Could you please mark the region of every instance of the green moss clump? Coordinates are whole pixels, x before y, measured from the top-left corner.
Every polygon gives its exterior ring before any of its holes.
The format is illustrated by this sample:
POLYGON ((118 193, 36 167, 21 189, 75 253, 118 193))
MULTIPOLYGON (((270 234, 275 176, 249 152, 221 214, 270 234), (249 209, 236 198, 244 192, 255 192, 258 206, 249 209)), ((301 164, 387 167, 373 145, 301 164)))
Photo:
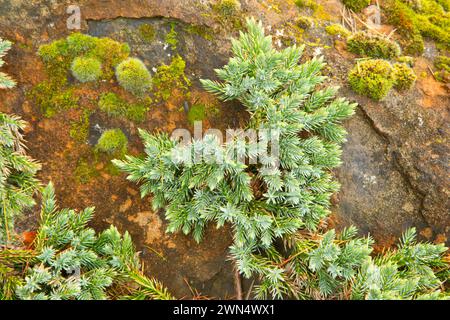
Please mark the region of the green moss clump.
POLYGON ((119 116, 123 115, 123 107, 124 101, 118 97, 115 93, 103 93, 100 97, 98 104, 100 110, 112 116, 119 116))
POLYGON ((189 109, 188 116, 188 121, 192 124, 196 121, 201 121, 205 119, 206 117, 206 109, 204 105, 202 104, 195 104, 189 109))
POLYGON ((434 73, 435 77, 440 81, 445 82, 445 83, 450 82, 450 57, 446 56, 439 56, 434 60, 434 65, 435 67, 438 71, 434 73))
POLYGON ((169 32, 170 33, 167 33, 165 40, 166 43, 170 45, 172 50, 176 50, 178 43, 178 34, 175 29, 176 24, 175 23, 171 23, 170 28, 171 28, 169 32))
POLYGON ((344 0, 342 1, 346 7, 354 11, 355 12, 359 12, 363 9, 370 5, 371 1, 372 0, 344 0))
POLYGON ((286 22, 283 26, 284 31, 282 35, 277 36, 278 40, 280 40, 283 45, 285 46, 300 45, 306 41, 303 38, 305 31, 305 30, 298 25, 292 22, 286 22))
POLYGON ((325 30, 327 33, 333 36, 337 36, 336 35, 346 38, 351 35, 351 32, 346 28, 340 24, 333 24, 326 27, 325 30))
POLYGON ((450 12, 450 1, 448 0, 437 0, 436 3, 440 4, 444 10, 448 12, 449 10, 450 12))
POLYGON ((169 65, 164 64, 158 67, 153 79, 154 89, 154 94, 157 99, 167 100, 170 96, 174 89, 179 89, 185 94, 188 90, 191 84, 188 78, 186 77, 185 72, 186 63, 181 56, 178 55, 174 57, 169 65))
POLYGON ((146 113, 149 109, 142 103, 128 103, 122 99, 114 93, 103 93, 100 97, 98 104, 100 109, 101 110, 111 116, 118 117, 122 116, 132 121, 137 122, 142 122, 145 118, 146 113))
POLYGON ((375 58, 393 59, 401 54, 401 50, 399 45, 395 42, 383 36, 373 34, 366 32, 361 32, 353 33, 347 40, 347 49, 351 52, 360 55, 375 58))
POLYGON ((71 66, 71 70, 74 77, 79 81, 83 83, 85 82, 94 81, 98 80, 102 73, 102 69, 100 61, 94 58, 76 57, 73 61, 71 66))
POLYGON ((66 39, 61 39, 59 40, 53 41, 52 43, 41 45, 38 50, 38 54, 45 63, 52 63, 60 61, 65 57, 69 55, 69 48, 66 39))
POLYGON ((393 69, 389 62, 379 59, 372 59, 358 62, 350 72, 348 78, 349 84, 355 92, 366 95, 375 100, 380 100, 386 96, 394 84, 393 69))
POLYGON ((394 0, 387 0, 383 6, 386 12, 389 22, 397 26, 400 33, 406 36, 407 35, 418 31, 415 25, 414 20, 414 15, 415 17, 414 11, 410 8, 404 3, 400 1, 394 0))
POLYGON ((397 57, 396 61, 400 63, 404 63, 409 66, 412 67, 414 64, 414 58, 410 56, 401 56, 397 57))
POLYGON ((118 64, 128 58, 130 53, 130 47, 125 43, 121 43, 113 40, 109 38, 97 38, 96 45, 87 55, 91 57, 94 57, 100 60, 103 66, 103 78, 110 80, 114 74, 114 68, 118 66, 118 64))
POLYGON ((312 18, 305 16, 300 16, 295 20, 296 26, 297 24, 300 28, 307 29, 313 26, 314 22, 312 18))
POLYGON ((79 98, 75 95, 73 89, 70 88, 66 89, 62 89, 58 83, 49 81, 44 81, 35 86, 28 94, 28 96, 33 99, 40 108, 45 117, 51 117, 60 111, 78 107, 78 102, 79 98))
POLYGON ((150 43, 155 39, 156 33, 156 32, 153 26, 149 24, 141 24, 138 28, 139 34, 141 39, 146 42, 149 43, 150 43))
POLYGON ((414 55, 421 55, 424 51, 424 41, 420 33, 418 32, 414 32, 414 33, 404 40, 404 44, 405 52, 406 53, 414 55))
POLYGON ((186 26, 184 30, 190 34, 194 34, 199 36, 205 39, 205 40, 212 41, 213 39, 213 31, 210 27, 202 25, 191 25, 193 24, 186 26))
POLYGON ((446 56, 439 56, 435 59, 434 64, 434 66, 438 69, 443 69, 449 72, 450 72, 450 57, 446 56))
POLYGON ((216 0, 214 4, 211 6, 212 10, 212 14, 216 21, 221 24, 222 27, 229 30, 240 30, 243 26, 243 16, 241 12, 241 4, 239 0, 216 0))
POLYGON ((71 127, 69 133, 71 137, 72 138, 76 141, 80 143, 84 143, 88 140, 90 123, 90 119, 91 111, 88 109, 84 109, 83 112, 78 121, 71 123, 71 127))
POLYGON ((130 103, 126 105, 126 108, 124 116, 131 121, 136 122, 143 122, 145 119, 146 114, 149 109, 144 103, 130 103))
POLYGON ((120 62, 129 57, 130 49, 127 44, 118 42, 108 38, 98 38, 79 33, 73 33, 66 38, 57 40, 49 44, 41 45, 38 51, 39 56, 41 57, 46 66, 49 77, 53 80, 60 83, 66 81, 67 71, 70 67, 72 62, 75 58, 80 56, 88 58, 94 58, 100 61, 103 68, 102 76, 106 79, 111 79, 114 74, 114 67, 120 62))
POLYGON ((78 33, 73 33, 66 38, 68 52, 71 56, 75 56, 84 54, 95 48, 97 44, 98 38, 93 37, 85 34, 80 33, 76 32, 78 33))
POLYGON ((128 140, 124 133, 119 129, 110 129, 103 132, 97 143, 96 148, 97 151, 105 153, 110 155, 114 155, 121 156, 126 153, 127 150, 128 140))
POLYGON ((318 5, 315 0, 295 0, 295 4, 300 8, 309 8, 315 11, 318 9, 318 5))
POLYGON ((48 44, 41 45, 38 50, 38 54, 41 58, 45 65, 47 73, 49 76, 50 80, 60 83, 62 86, 67 80, 67 72, 73 59, 69 53, 68 45, 66 39, 60 39, 48 44))
POLYGON ((122 87, 126 90, 137 96, 142 96, 151 88, 152 84, 152 79, 150 73, 143 62, 136 58, 130 58, 125 60, 118 65, 116 69, 116 76, 117 80, 122 87))
POLYGON ((394 86, 397 90, 402 91, 410 89, 414 84, 417 78, 417 77, 412 69, 405 64, 403 63, 394 63, 393 68, 394 86))
POLYGON ((241 5, 239 0, 219 0, 213 7, 214 10, 220 15, 226 17, 230 17, 236 15, 241 9, 241 5))
POLYGON ((40 83, 33 88, 29 94, 37 103, 46 117, 50 117, 62 110, 72 108, 77 106, 79 98, 75 96, 74 91, 68 84, 67 77, 68 71, 71 70, 75 78, 81 82, 92 81, 102 78, 107 80, 112 78, 114 74, 114 67, 129 56, 130 50, 129 46, 125 43, 121 43, 108 38, 99 38, 79 33, 73 33, 66 38, 59 39, 48 44, 41 45, 38 50, 38 54, 44 62, 49 80, 40 83))
POLYGON ((427 37, 445 45, 448 49, 450 46, 450 18, 446 18, 445 22, 439 18, 426 16, 424 15, 416 15, 416 23, 418 28, 423 36, 427 37))
POLYGON ((408 3, 397 0, 385 0, 382 4, 388 18, 388 22, 396 26, 398 33, 404 37, 404 42, 405 52, 412 54, 418 55, 422 54, 424 50, 423 41, 423 37, 428 37, 436 41, 442 47, 448 49, 450 46, 450 18, 448 13, 446 1, 425 0, 415 3, 408 3))

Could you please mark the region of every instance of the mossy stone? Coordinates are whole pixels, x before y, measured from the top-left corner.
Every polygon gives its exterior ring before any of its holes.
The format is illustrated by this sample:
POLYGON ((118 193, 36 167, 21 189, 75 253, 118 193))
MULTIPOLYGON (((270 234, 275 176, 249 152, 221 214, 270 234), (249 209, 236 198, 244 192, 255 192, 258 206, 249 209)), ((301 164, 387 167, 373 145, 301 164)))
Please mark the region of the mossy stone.
POLYGON ((389 62, 379 59, 372 59, 358 62, 350 72, 348 78, 349 84, 355 92, 368 96, 375 100, 380 100, 384 98, 392 88, 394 84, 393 69, 389 62))

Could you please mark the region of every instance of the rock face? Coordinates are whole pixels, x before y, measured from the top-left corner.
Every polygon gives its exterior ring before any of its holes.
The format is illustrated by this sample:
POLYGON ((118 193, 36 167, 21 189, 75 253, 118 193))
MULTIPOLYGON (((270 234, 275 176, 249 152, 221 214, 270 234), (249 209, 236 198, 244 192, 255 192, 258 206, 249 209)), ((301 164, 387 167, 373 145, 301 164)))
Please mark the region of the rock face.
MULTIPOLYGON (((355 117, 348 122, 347 127, 349 133, 348 140, 343 150, 343 165, 337 172, 338 179, 342 184, 342 189, 338 196, 340 200, 336 210, 341 221, 347 224, 356 224, 363 233, 370 232, 380 242, 389 244, 389 240, 398 236, 405 228, 414 226, 420 231, 429 227, 433 232, 425 232, 427 240, 433 240, 437 238, 441 241, 449 238, 450 222, 448 195, 448 143, 446 139, 448 135, 448 96, 435 97, 435 106, 426 109, 421 103, 422 92, 416 91, 402 95, 393 92, 383 102, 375 103, 359 98, 361 105, 355 117)), ((429 78, 419 81, 434 81, 429 78)))
POLYGON ((387 97, 378 103, 366 98, 354 94, 346 84, 346 71, 353 65, 347 54, 332 51, 326 55, 326 61, 330 64, 332 83, 343 87, 340 94, 360 104, 354 117, 347 121, 348 141, 343 147, 342 165, 336 172, 337 178, 342 185, 334 211, 338 221, 338 226, 353 224, 359 227, 361 233, 370 233, 381 245, 390 245, 406 228, 415 226, 425 240, 436 241, 449 243, 450 229, 450 221, 448 179, 449 130, 448 126, 450 97, 444 85, 433 78, 428 69, 429 62, 422 58, 416 58, 414 69, 419 78, 414 88, 407 92, 400 93, 392 90, 387 97))
MULTIPOLYGON (((342 86, 340 94, 360 103, 355 116, 347 122, 348 140, 343 149, 343 164, 335 173, 342 186, 333 209, 339 228, 354 223, 363 234, 371 233, 380 245, 391 245, 406 227, 415 226, 425 239, 450 242, 450 227, 448 177, 449 131, 448 126, 450 101, 448 93, 443 86, 432 78, 427 69, 428 61, 419 58, 415 67, 418 76, 425 72, 428 76, 420 76, 415 89, 405 93, 392 92, 382 102, 376 103, 351 92, 346 85, 346 74, 353 64, 351 55, 333 48, 323 51, 331 84, 342 86)), ((5 0, 0 3, 0 23, 3 27, 0 36, 16 41, 14 48, 6 57, 7 65, 1 68, 20 82, 16 90, 0 91, 0 111, 17 113, 32 123, 29 138, 30 153, 44 164, 41 178, 45 180, 51 178, 56 184, 62 206, 79 208, 94 204, 98 207, 94 226, 101 229, 114 222, 121 230, 129 230, 143 256, 149 274, 163 281, 177 297, 192 295, 186 282, 203 294, 219 298, 234 296, 232 265, 227 261, 228 247, 232 240, 227 229, 209 228, 202 244, 196 244, 191 238, 180 234, 174 235, 163 234, 166 226, 162 213, 153 213, 150 208, 149 199, 140 200, 139 195, 128 190, 135 187, 120 176, 102 177, 92 186, 72 190, 67 182, 76 162, 62 157, 52 160, 56 152, 63 154, 66 142, 47 126, 36 108, 32 108, 24 93, 34 84, 44 78, 43 68, 35 54, 38 45, 68 34, 65 24, 68 16, 65 10, 70 1, 41 1, 5 0)), ((83 32, 101 36, 121 36, 118 32, 143 22, 154 25, 157 30, 163 33, 169 28, 166 22, 177 21, 180 35, 179 52, 187 61, 188 76, 193 80, 203 77, 214 77, 213 68, 221 67, 226 61, 229 54, 231 32, 220 30, 220 25, 209 15, 202 14, 208 7, 207 1, 194 0, 106 1, 80 0, 83 32), (186 33, 183 27, 191 24, 209 26, 216 31, 211 41, 186 33)), ((280 3, 279 12, 254 0, 241 0, 243 14, 263 19, 274 35, 278 28, 284 28, 284 22, 297 16, 297 10, 284 1, 280 3)), ((128 33, 123 40, 129 41, 134 55, 140 56, 150 67, 170 60, 161 43, 156 42, 140 50, 128 33)), ((183 117, 176 110, 165 113, 164 109, 151 110, 154 121, 149 130, 169 119, 183 117)), ((234 113, 226 106, 223 126, 237 127, 237 113, 243 115, 243 106, 234 106, 234 113)), ((340 1, 328 0, 323 7, 335 20, 340 10, 340 1)), ((67 126, 52 120, 59 132, 68 131, 67 126)), ((308 32, 327 36, 322 29, 313 29, 308 32)), ((329 37, 326 44, 333 45, 329 37)))

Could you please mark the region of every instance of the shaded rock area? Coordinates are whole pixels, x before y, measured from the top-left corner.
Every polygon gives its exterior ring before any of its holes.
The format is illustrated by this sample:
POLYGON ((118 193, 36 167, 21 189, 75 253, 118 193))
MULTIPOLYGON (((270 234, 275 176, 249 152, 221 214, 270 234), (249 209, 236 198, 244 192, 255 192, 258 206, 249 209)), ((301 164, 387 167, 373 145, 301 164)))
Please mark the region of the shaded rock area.
MULTIPOLYGON (((233 298, 235 294, 232 265, 227 259, 228 247, 232 241, 230 229, 209 227, 199 245, 189 235, 165 233, 164 212, 152 212, 149 198, 141 199, 136 185, 125 180, 124 176, 112 174, 99 164, 96 179, 86 184, 76 183, 74 174, 78 162, 89 153, 89 145, 76 146, 69 136, 70 122, 76 115, 71 111, 46 120, 26 94, 35 84, 46 78, 43 66, 36 54, 38 46, 69 34, 66 25, 68 1, 40 0, 2 0, 0 4, 0 36, 16 42, 2 69, 18 81, 17 89, 0 92, 0 111, 19 114, 30 123, 27 138, 31 155, 43 164, 40 178, 46 183, 53 180, 61 207, 81 208, 96 205, 96 215, 91 225, 99 231, 113 223, 122 231, 128 230, 140 251, 148 274, 161 280, 176 296, 189 298, 197 294, 220 298, 233 298)), ((449 110, 450 102, 448 90, 433 78, 428 69, 429 61, 424 58, 418 59, 415 68, 419 78, 414 90, 404 93, 391 92, 382 102, 377 103, 353 93, 346 84, 346 74, 353 64, 351 57, 339 43, 333 48, 334 41, 319 27, 313 27, 305 33, 303 40, 311 42, 321 35, 322 41, 320 51, 329 65, 326 69, 330 84, 343 86, 339 93, 360 104, 355 116, 346 122, 348 140, 343 149, 343 164, 335 173, 342 186, 334 201, 334 224, 339 228, 354 223, 362 234, 371 233, 380 246, 390 246, 406 227, 416 226, 424 239, 450 243, 450 218, 448 198, 449 110)), ((230 36, 236 36, 239 30, 223 28, 223 23, 215 17, 207 1, 194 0, 106 1, 80 1, 82 17, 82 32, 97 36, 107 36, 130 43, 132 55, 140 57, 150 69, 170 61, 175 52, 163 42, 174 21, 179 38, 177 52, 187 61, 187 75, 193 82, 192 91, 202 96, 198 78, 215 78, 213 70, 225 64, 230 54, 230 36), (145 44, 136 35, 137 28, 143 23, 152 25, 156 31, 155 40, 145 44), (190 25, 212 28, 211 40, 187 31, 190 25)), ((137 128, 170 131, 177 127, 190 127, 179 101, 156 106, 150 110, 146 121, 140 125, 116 122, 96 113, 91 116, 91 145, 99 137, 94 125, 103 128, 120 126, 130 139, 130 153, 137 154, 143 150, 137 135, 137 128)), ((274 35, 300 13, 290 1, 242 1, 242 14, 262 19, 274 35)), ((244 109, 240 104, 221 104, 219 114, 208 120, 207 126, 223 129, 241 126, 246 120, 244 109)), ((341 6, 339 1, 322 1, 325 19, 338 20, 341 6)), ((21 230, 33 229, 37 215, 34 211, 22 223, 21 230)), ((317 46, 307 46, 307 59, 317 51, 317 46)), ((111 84, 103 84, 90 90, 101 90, 111 84)))
MULTIPOLYGON (((338 225, 356 224, 362 233, 369 233, 382 245, 391 245, 406 228, 415 226, 425 240, 449 243, 450 224, 448 178, 449 130, 448 126, 450 99, 444 86, 427 73, 428 64, 424 58, 418 58, 415 67, 416 74, 420 75, 415 88, 407 93, 392 92, 382 101, 377 103, 369 99, 355 95, 344 85, 341 91, 342 96, 352 97, 359 105, 356 115, 345 125, 349 133, 347 142, 343 148, 343 164, 337 171, 337 177, 342 185, 341 191, 336 195, 339 201, 335 209, 338 225)), ((346 61, 336 58, 345 65, 346 61)), ((335 59, 331 56, 328 61, 335 59)))

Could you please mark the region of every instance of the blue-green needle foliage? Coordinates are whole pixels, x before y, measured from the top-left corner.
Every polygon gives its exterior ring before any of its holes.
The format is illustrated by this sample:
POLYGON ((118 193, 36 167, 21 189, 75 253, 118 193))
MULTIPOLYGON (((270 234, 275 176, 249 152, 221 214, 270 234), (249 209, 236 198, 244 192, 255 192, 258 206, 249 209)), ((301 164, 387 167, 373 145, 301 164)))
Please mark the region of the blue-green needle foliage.
POLYGON ((340 163, 340 143, 344 140, 345 130, 338 123, 352 114, 355 106, 342 99, 335 99, 336 87, 316 91, 315 87, 325 79, 319 72, 324 65, 321 59, 314 59, 302 65, 298 64, 303 48, 292 47, 280 52, 273 49, 270 37, 265 37, 261 26, 252 21, 248 21, 249 32, 233 42, 234 57, 217 75, 226 82, 219 83, 206 80, 202 82, 206 89, 217 94, 224 100, 239 99, 248 109, 252 118, 249 128, 280 128, 280 163, 277 167, 275 158, 258 154, 250 145, 242 147, 246 157, 262 157, 260 165, 248 166, 241 162, 230 159, 221 163, 196 163, 189 165, 172 157, 172 153, 183 154, 182 150, 189 147, 191 152, 198 150, 210 150, 212 154, 230 155, 233 144, 221 145, 211 137, 193 143, 189 146, 179 146, 164 135, 153 136, 142 131, 141 135, 147 148, 148 157, 144 160, 128 157, 126 161, 116 161, 117 166, 130 174, 129 180, 144 181, 142 195, 152 193, 154 197, 153 203, 155 208, 167 207, 166 215, 170 222, 169 231, 183 230, 186 234, 193 231, 196 239, 200 240, 204 226, 209 221, 215 221, 220 225, 228 221, 235 225, 235 243, 244 246, 256 245, 266 249, 278 238, 295 233, 302 225, 313 231, 321 219, 328 215, 329 198, 338 188, 329 171, 340 163), (300 132, 310 132, 310 138, 300 138, 300 132), (258 186, 259 190, 253 190, 253 186, 258 186))
POLYGON ((406 231, 401 238, 396 250, 390 250, 383 254, 373 259, 369 257, 362 265, 356 276, 353 280, 351 294, 351 299, 390 300, 403 300, 418 299, 423 300, 450 299, 450 294, 448 291, 442 292, 445 287, 445 282, 450 279, 450 271, 449 264, 443 258, 448 248, 441 244, 437 245, 429 243, 418 243, 416 239, 416 231, 414 227, 406 231))
POLYGON ((22 134, 26 123, 19 118, 0 113, 0 290, 0 300, 11 299, 119 299, 173 299, 160 282, 147 277, 142 273, 138 257, 129 234, 121 235, 114 226, 98 234, 86 225, 93 217, 94 208, 88 208, 79 212, 69 209, 57 210, 53 186, 49 184, 42 192, 40 220, 34 241, 27 250, 20 247, 21 243, 15 233, 15 218, 34 205, 33 195, 42 189, 35 176, 40 165, 26 155, 24 141, 22 134))
POLYGON ((284 256, 274 248, 262 254, 258 254, 247 248, 233 246, 231 252, 233 257, 249 275, 258 275, 261 280, 255 289, 255 298, 265 299, 269 297, 280 298, 287 296, 303 299, 345 299, 368 300, 431 299, 450 299, 449 291, 442 291, 450 274, 449 264, 443 259, 447 249, 443 244, 417 243, 415 228, 409 229, 403 235, 397 248, 373 257, 372 248, 373 241, 369 238, 357 238, 357 228, 349 227, 337 235, 333 229, 322 235, 318 234, 311 235, 297 234, 287 246, 289 254, 284 256))
MULTIPOLYGON (((280 129, 280 163, 276 166, 276 159, 260 154, 249 145, 240 146, 245 157, 262 157, 260 165, 247 165, 230 157, 235 144, 222 145, 211 136, 187 146, 178 145, 164 135, 151 135, 141 130, 147 154, 145 159, 129 157, 124 161, 114 161, 118 167, 130 174, 128 179, 142 183, 142 195, 153 194, 153 207, 158 208, 166 207, 166 216, 169 221, 169 231, 192 232, 196 240, 200 241, 205 224, 213 220, 220 226, 227 222, 233 224, 235 235, 235 246, 253 251, 268 250, 276 240, 295 234, 302 226, 315 231, 320 220, 329 214, 329 198, 338 188, 338 184, 331 178, 330 169, 340 164, 340 143, 344 141, 345 131, 339 122, 353 114, 355 105, 334 96, 338 88, 315 89, 325 78, 319 73, 324 65, 321 59, 314 59, 304 64, 299 64, 303 48, 291 47, 279 52, 272 47, 271 38, 265 36, 261 25, 249 19, 247 33, 242 33, 239 40, 233 40, 233 56, 227 66, 216 72, 224 82, 202 81, 206 89, 217 94, 224 100, 238 99, 246 106, 251 115, 250 128, 280 129), (194 154, 196 150, 208 150, 208 154, 227 158, 227 161, 190 164, 172 155, 194 154), (302 138, 298 135, 303 132, 309 132, 309 138, 302 138)), ((241 272, 247 273, 244 267, 241 272)))
POLYGON ((172 299, 171 295, 167 291, 158 281, 146 277, 140 270, 140 262, 130 236, 127 232, 122 236, 114 226, 98 234, 92 229, 87 226, 93 215, 95 208, 88 208, 79 212, 69 209, 58 210, 55 199, 53 185, 49 184, 42 192, 42 206, 40 216, 40 225, 31 250, 6 250, 0 253, 0 299, 51 300, 97 300, 126 298, 133 299, 172 299))
POLYGON ((41 165, 37 163, 26 154, 26 148, 24 145, 24 138, 22 133, 27 123, 16 116, 11 116, 0 112, 0 245, 4 245, 13 242, 15 238, 14 228, 14 224, 16 217, 21 215, 25 209, 30 208, 34 205, 33 195, 39 189, 39 183, 35 176, 41 165))
POLYGON ((169 232, 182 231, 186 234, 192 233, 197 242, 201 240, 204 228, 211 221, 219 227, 227 223, 232 226, 234 242, 231 248, 231 255, 241 273, 247 277, 257 277, 259 281, 254 293, 257 298, 276 298, 291 297, 311 299, 327 297, 348 298, 344 294, 371 253, 371 239, 356 238, 356 230, 352 228, 337 236, 333 230, 323 235, 317 234, 320 222, 329 215, 330 197, 339 187, 329 171, 340 164, 341 144, 345 139, 346 132, 340 123, 353 114, 356 105, 335 96, 337 87, 318 89, 325 79, 320 73, 325 63, 317 57, 300 65, 303 48, 294 46, 278 51, 273 48, 271 38, 265 35, 261 24, 249 19, 247 23, 248 33, 240 33, 240 38, 232 41, 233 56, 227 65, 216 71, 221 82, 202 80, 204 87, 224 100, 238 100, 246 107, 250 115, 249 129, 264 129, 268 132, 279 131, 279 160, 263 152, 269 145, 268 136, 261 133, 259 146, 237 139, 222 144, 214 135, 207 135, 202 139, 183 145, 162 134, 153 135, 141 129, 140 134, 145 146, 145 157, 128 157, 124 160, 114 160, 115 164, 129 175, 128 179, 141 184, 141 196, 151 194, 154 209, 165 208, 169 232), (248 164, 238 159, 237 154, 248 160, 259 157, 258 164, 248 164), (200 153, 204 154, 203 161, 192 161, 200 153), (285 243, 284 249, 280 250, 279 243, 285 243))
MULTIPOLYGON (((0 89, 2 89, 13 88, 16 84, 16 82, 8 75, 6 73, 0 72, 0 89)), ((11 48, 12 44, 9 40, 4 40, 0 38, 0 67, 4 66, 5 60, 4 62, 3 58, 11 48)))

